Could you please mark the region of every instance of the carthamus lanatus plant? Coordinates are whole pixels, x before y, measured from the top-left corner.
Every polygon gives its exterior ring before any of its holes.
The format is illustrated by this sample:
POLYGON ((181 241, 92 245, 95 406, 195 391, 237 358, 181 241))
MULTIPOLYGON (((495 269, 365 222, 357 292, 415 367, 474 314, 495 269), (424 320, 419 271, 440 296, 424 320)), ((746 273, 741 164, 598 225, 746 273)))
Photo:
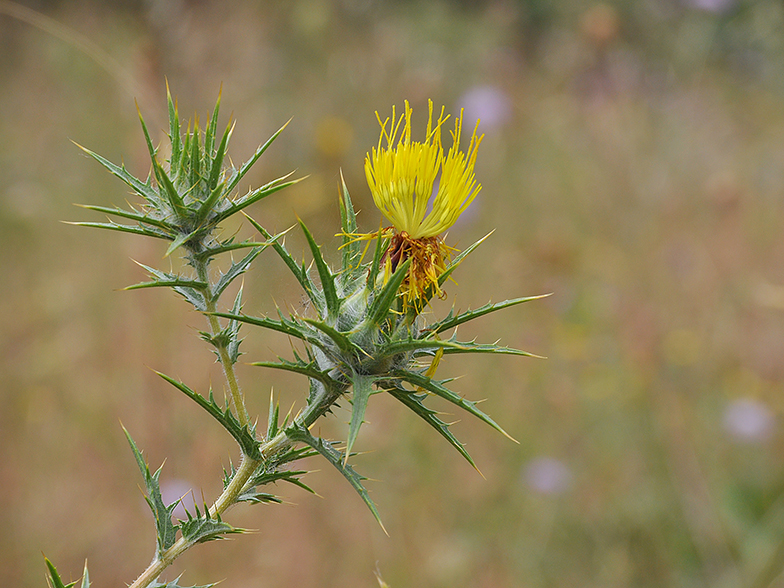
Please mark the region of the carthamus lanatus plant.
MULTIPOLYGON (((87 209, 108 215, 108 222, 82 222, 74 224, 136 234, 164 241, 166 256, 181 255, 185 262, 179 272, 144 266, 150 279, 128 288, 171 288, 204 317, 206 327, 200 336, 214 350, 225 376, 225 399, 161 373, 160 377, 204 410, 238 443, 236 463, 223 472, 223 491, 213 502, 177 518, 173 514, 180 501, 165 503, 160 488, 161 469, 152 472, 127 430, 126 434, 142 476, 147 500, 153 516, 157 540, 151 562, 130 587, 178 588, 179 580, 162 580, 163 571, 179 556, 196 545, 244 531, 223 516, 236 503, 273 503, 281 500, 268 490, 271 483, 288 482, 309 491, 300 462, 321 457, 339 471, 381 524, 381 518, 353 464, 352 451, 372 395, 385 392, 411 410, 473 465, 472 458, 434 407, 439 401, 454 405, 506 435, 497 422, 435 375, 443 356, 470 353, 530 355, 504 346, 457 340, 455 327, 484 315, 540 297, 536 296, 508 300, 461 312, 453 308, 443 318, 432 320, 431 299, 445 296, 444 284, 483 239, 461 251, 447 245, 443 236, 481 191, 473 169, 482 138, 475 126, 464 151, 463 113, 450 120, 443 107, 435 118, 431 102, 423 141, 412 140, 412 110, 407 102, 402 112, 383 119, 379 115, 380 140, 368 153, 364 166, 372 199, 390 226, 368 233, 360 232, 348 188, 343 180, 338 190, 341 226, 337 234, 340 266, 331 267, 307 226, 299 220, 312 259, 297 260, 286 247, 283 234, 274 234, 248 215, 248 207, 299 181, 287 174, 245 194, 238 191, 240 182, 285 127, 275 132, 242 166, 234 167, 226 153, 234 126, 218 131, 219 98, 204 130, 196 122, 183 127, 172 95, 168 94, 170 156, 163 162, 142 118, 141 125, 152 165, 147 179, 139 179, 124 168, 83 147, 83 151, 131 188, 139 203, 122 208, 83 205, 87 209), (252 365, 300 374, 305 379, 303 405, 295 415, 281 418, 278 404, 272 399, 263 429, 255 415, 250 415, 234 368, 240 357, 240 333, 258 328, 280 332, 301 343, 287 357, 252 365), (307 312, 254 317, 243 312, 243 288, 228 304, 222 299, 228 287, 250 269, 256 257, 269 248, 290 270, 309 301, 307 312), (346 440, 324 439, 315 434, 313 425, 341 402, 352 406, 346 440), (240 213, 258 233, 257 239, 243 240, 221 233, 221 223, 240 213), (210 267, 216 258, 232 255, 223 272, 210 267), (447 133, 452 137, 447 151, 441 140, 447 133)), ((56 568, 46 560, 52 587, 65 588, 56 568)), ((86 568, 79 586, 91 585, 86 568)))

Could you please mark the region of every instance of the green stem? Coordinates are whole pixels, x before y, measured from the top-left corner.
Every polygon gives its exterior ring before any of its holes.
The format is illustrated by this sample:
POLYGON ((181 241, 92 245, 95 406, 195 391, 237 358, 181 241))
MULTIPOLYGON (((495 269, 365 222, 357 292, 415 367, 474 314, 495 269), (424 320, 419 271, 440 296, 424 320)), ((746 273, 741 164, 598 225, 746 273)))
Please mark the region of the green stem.
MULTIPOLYGON (((209 516, 213 518, 222 513, 235 503, 237 498, 258 466, 263 462, 259 460, 254 460, 244 456, 242 461, 234 476, 224 491, 209 510, 209 516)), ((180 537, 171 547, 153 561, 143 573, 131 584, 129 588, 145 588, 154 582, 162 572, 195 543, 180 537)))
MULTIPOLYGON (((213 518, 224 513, 227 509, 236 503, 238 497, 246 488, 248 482, 265 458, 285 449, 292 444, 285 429, 271 439, 264 442, 260 445, 261 460, 255 460, 243 455, 241 463, 228 485, 209 510, 209 516, 213 518)), ((317 392, 310 400, 307 407, 295 418, 289 428, 309 428, 314 422, 328 411, 344 391, 337 389, 329 389, 316 382, 317 392)), ((180 537, 171 547, 154 559, 145 571, 128 588, 146 588, 153 583, 166 568, 176 559, 196 543, 180 537)))
MULTIPOLYGON (((242 427, 248 426, 250 420, 249 415, 247 411, 242 393, 239 387, 234 369, 234 365, 225 346, 221 344, 216 346, 218 352, 220 363, 222 364, 225 376, 237 414, 238 419, 242 427)), ((212 335, 215 336, 221 331, 218 319, 213 314, 208 314, 209 321, 212 335)), ((214 302, 207 305, 207 313, 213 313, 217 311, 217 306, 214 302)))
MULTIPOLYGON (((233 403, 235 407, 240 425, 244 427, 250 424, 249 415, 236 376, 233 363, 226 347, 222 342, 215 345, 217 350, 220 363, 221 363, 233 403)), ((200 281, 209 285, 208 290, 205 294, 207 316, 213 338, 220 333, 221 329, 220 323, 213 313, 217 312, 217 301, 212 292, 212 285, 209 281, 208 262, 200 259, 195 255, 190 255, 190 261, 195 268, 200 281)))

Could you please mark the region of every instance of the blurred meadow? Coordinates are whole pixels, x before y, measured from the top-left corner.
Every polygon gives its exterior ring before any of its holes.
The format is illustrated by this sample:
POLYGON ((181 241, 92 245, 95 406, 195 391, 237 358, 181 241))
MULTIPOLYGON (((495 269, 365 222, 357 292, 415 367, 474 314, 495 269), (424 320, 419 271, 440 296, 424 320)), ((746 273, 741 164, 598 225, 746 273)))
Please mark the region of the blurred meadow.
MULTIPOLYGON (((407 98, 423 126, 429 97, 485 132, 476 167, 483 191, 448 239, 463 248, 491 230, 496 232, 457 270, 448 298, 462 309, 508 298, 552 292, 553 296, 480 319, 461 333, 547 356, 547 360, 493 356, 447 358, 438 375, 460 377, 454 388, 481 406, 520 442, 516 445, 477 421, 465 419, 454 427, 485 476, 478 475, 447 443, 391 399, 374 395, 357 446, 356 466, 365 476, 391 536, 385 536, 346 481, 315 459, 307 481, 322 497, 281 486, 288 504, 237 508, 225 518, 258 533, 194 548, 168 571, 190 585, 224 579, 229 587, 372 587, 376 570, 392 588, 601 587, 784 587, 784 455, 784 8, 778 0, 455 1, 295 0, 290 2, 215 0, 0 1, 0 284, 0 587, 44 587, 43 551, 67 578, 77 578, 87 557, 94 587, 127 585, 148 565, 154 546, 152 519, 140 492, 141 479, 119 424, 128 428, 154 468, 166 459, 162 482, 171 499, 190 491, 209 500, 219 492, 221 466, 236 458, 233 441, 151 370, 163 371, 201 391, 222 385, 220 371, 197 333, 204 320, 166 290, 119 291, 147 277, 132 260, 155 266, 166 264, 160 243, 61 223, 104 218, 72 204, 123 205, 128 189, 70 143, 77 142, 145 177, 149 166, 133 99, 163 141, 166 78, 184 116, 207 118, 222 84, 223 124, 238 120, 229 153, 240 163, 290 117, 292 122, 249 175, 254 187, 294 169, 308 179, 254 206, 249 213, 271 230, 284 230, 301 217, 333 256, 338 242, 337 183, 342 169, 365 231, 380 225, 363 174, 363 156, 379 139, 375 110, 384 117, 407 98)), ((274 253, 265 252, 245 280, 247 312, 302 309, 301 295, 274 253)), ((241 364, 240 374, 253 411, 264 414, 271 390, 296 411, 305 393, 302 379, 241 364)), ((288 339, 245 328, 245 360, 262 361, 290 354, 288 339)), ((349 412, 323 420, 320 433, 344 438, 349 412)), ((286 240, 291 250, 304 253, 305 242, 295 229, 286 240)))

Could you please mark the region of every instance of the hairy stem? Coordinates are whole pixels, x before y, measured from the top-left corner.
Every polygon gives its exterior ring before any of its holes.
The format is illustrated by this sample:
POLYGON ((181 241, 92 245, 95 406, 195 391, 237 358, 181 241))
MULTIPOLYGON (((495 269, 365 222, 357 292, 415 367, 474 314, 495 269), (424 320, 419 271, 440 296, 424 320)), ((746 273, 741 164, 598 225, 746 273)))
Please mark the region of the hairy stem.
MULTIPOLYGON (((208 511, 211 518, 221 515, 230 507, 236 503, 239 496, 246 488, 250 479, 266 458, 286 449, 292 444, 285 429, 274 437, 261 443, 260 448, 262 460, 255 460, 243 455, 242 461, 228 485, 208 511)), ((340 396, 344 390, 328 388, 316 382, 316 393, 310 399, 307 407, 298 415, 287 429, 308 428, 319 418, 327 413, 340 396)), ((176 558, 192 547, 196 543, 180 537, 173 545, 162 554, 154 559, 145 571, 128 588, 148 588, 166 568, 174 562, 176 558)))
MULTIPOLYGON (((237 498, 257 468, 263 462, 251 459, 245 456, 230 483, 209 510, 209 515, 213 518, 223 512, 236 502, 237 498)), ((195 543, 180 537, 171 547, 153 561, 143 573, 131 584, 129 588, 145 588, 154 582, 162 572, 195 543)))
MULTIPOLYGON (((247 411, 242 393, 239 387, 234 369, 234 365, 225 346, 222 344, 216 346, 220 362, 222 364, 225 376, 237 414, 238 419, 242 427, 249 425, 250 420, 249 415, 247 411)), ((208 319, 213 337, 220 332, 220 325, 218 319, 214 315, 208 314, 208 319)), ((212 313, 217 311, 217 306, 214 302, 207 305, 207 312, 212 313)))
MULTIPOLYGON (((215 345, 219 359, 222 366, 232 400, 236 410, 238 419, 242 427, 249 425, 250 420, 234 369, 234 364, 230 357, 226 346, 222 341, 215 345)), ((220 333, 221 327, 218 318, 211 314, 217 312, 217 300, 212 291, 213 286, 209 281, 208 262, 200 260, 195 256, 191 256, 190 261, 195 268, 200 281, 209 285, 209 291, 205 294, 206 304, 206 311, 211 334, 214 338, 220 333)))

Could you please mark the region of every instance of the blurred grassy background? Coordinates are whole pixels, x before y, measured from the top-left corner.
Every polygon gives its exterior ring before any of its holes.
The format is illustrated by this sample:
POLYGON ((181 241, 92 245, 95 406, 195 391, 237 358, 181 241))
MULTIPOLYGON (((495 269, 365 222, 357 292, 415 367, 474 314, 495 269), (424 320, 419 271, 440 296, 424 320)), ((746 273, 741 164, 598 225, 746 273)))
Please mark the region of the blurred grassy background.
MULTIPOLYGON (((784 436, 781 429, 784 329, 784 9, 778 0, 457 1, 297 0, 285 3, 195 0, 24 2, 49 22, 0 1, 0 272, 2 276, 0 358, 0 586, 44 586, 41 550, 74 579, 87 557, 95 587, 127 584, 148 564, 154 541, 135 466, 119 425, 121 419, 155 468, 166 458, 163 481, 174 497, 192 489, 210 499, 218 490, 220 468, 235 454, 231 442, 197 409, 147 369, 165 371, 201 391, 222 380, 197 332, 204 320, 165 291, 118 292, 145 275, 129 258, 153 265, 163 263, 160 243, 64 225, 60 220, 100 220, 71 203, 122 204, 126 188, 68 142, 74 140, 144 176, 149 168, 133 101, 136 97, 151 129, 164 128, 166 75, 184 116, 208 115, 222 83, 224 119, 238 118, 231 153, 240 162, 287 119, 295 119, 251 174, 254 186, 295 168, 309 179, 257 206, 250 212, 271 230, 283 230, 301 216, 321 241, 336 243, 338 170, 342 168, 366 230, 380 223, 363 178, 362 157, 379 136, 375 115, 408 98, 422 123, 428 98, 482 120, 485 136, 476 170, 484 190, 449 240, 463 247, 495 227, 496 233, 461 268, 448 292, 461 308, 517 296, 554 292, 552 297, 485 318, 461 333, 547 355, 549 360, 480 357, 444 362, 440 375, 465 376, 455 384, 521 441, 518 446, 468 418, 454 426, 487 477, 481 478, 441 439, 390 399, 374 396, 357 448, 371 452, 356 459, 391 534, 384 536, 347 484, 320 462, 308 480, 324 498, 280 487, 291 506, 238 507, 227 519, 259 533, 193 549, 170 571, 192 584, 224 578, 229 587, 373 587, 376 568, 392 587, 725 587, 754 585, 784 538, 784 436)), ((266 252, 246 282, 248 312, 270 312, 276 302, 298 309, 302 299, 279 261, 266 252)), ((240 372, 253 409, 263 414, 272 387, 286 408, 302 399, 302 381, 242 365, 240 372)), ((288 352, 287 340, 246 330, 246 359, 263 360, 288 352)), ((322 424, 324 435, 345 435, 347 411, 322 424)), ((304 249, 296 233, 287 241, 294 251, 304 249)))

